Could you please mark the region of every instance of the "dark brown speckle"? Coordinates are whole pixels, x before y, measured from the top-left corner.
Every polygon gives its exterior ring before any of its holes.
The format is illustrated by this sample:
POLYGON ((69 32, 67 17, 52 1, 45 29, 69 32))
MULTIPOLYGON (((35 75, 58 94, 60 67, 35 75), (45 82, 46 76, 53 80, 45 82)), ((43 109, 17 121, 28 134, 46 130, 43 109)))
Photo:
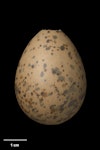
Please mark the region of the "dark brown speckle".
POLYGON ((50 30, 48 30, 47 33, 50 33, 50 30))
POLYGON ((64 45, 61 45, 60 48, 62 51, 66 49, 65 48, 64 45))
POLYGON ((61 73, 61 72, 58 67, 54 67, 56 68, 52 68, 52 74, 60 75, 61 73))
POLYGON ((41 40, 39 39, 38 37, 37 41, 41 40))
POLYGON ((30 66, 32 67, 33 68, 34 68, 34 64, 30 66))
POLYGON ((26 97, 26 94, 24 94, 23 97, 26 97))
POLYGON ((47 36, 45 36, 45 39, 47 39, 47 36))
POLYGON ((19 69, 19 73, 23 72, 22 71, 22 69, 19 69))
POLYGON ((34 57, 36 56, 32 56, 32 59, 36 58, 34 57))
POLYGON ((72 55, 71 52, 68 52, 68 55, 70 59, 72 59, 72 55))
POLYGON ((48 43, 52 40, 49 39, 47 39, 46 43, 48 43))
POLYGON ((48 96, 47 92, 43 92, 45 91, 41 92, 41 96, 46 97, 48 96))
POLYGON ((31 92, 31 96, 33 96, 33 92, 31 92))

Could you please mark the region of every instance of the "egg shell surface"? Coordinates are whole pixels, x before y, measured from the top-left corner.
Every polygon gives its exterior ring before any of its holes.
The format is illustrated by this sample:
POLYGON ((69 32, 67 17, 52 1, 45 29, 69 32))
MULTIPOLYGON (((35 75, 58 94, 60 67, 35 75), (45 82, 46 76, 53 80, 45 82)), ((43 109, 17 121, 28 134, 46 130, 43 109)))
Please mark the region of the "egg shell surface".
POLYGON ((31 119, 41 124, 50 125, 55 125, 63 123, 68 120, 72 118, 79 110, 84 100, 86 93, 86 76, 83 64, 80 56, 76 48, 72 42, 69 38, 63 31, 59 30, 41 30, 32 38, 26 47, 19 61, 18 66, 16 71, 15 82, 15 92, 18 103, 23 112, 31 119))

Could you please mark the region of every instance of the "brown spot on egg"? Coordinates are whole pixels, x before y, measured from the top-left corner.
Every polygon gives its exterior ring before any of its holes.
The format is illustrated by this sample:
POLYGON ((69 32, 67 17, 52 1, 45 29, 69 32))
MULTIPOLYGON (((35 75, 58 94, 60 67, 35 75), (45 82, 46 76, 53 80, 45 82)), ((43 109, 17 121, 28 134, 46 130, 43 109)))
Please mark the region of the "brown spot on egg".
POLYGON ((64 45, 61 45, 60 48, 62 51, 66 49, 65 48, 64 45))
POLYGON ((43 65, 43 68, 46 68, 47 66, 47 64, 45 62, 43 65))
POLYGON ((68 83, 65 83, 63 84, 62 85, 63 88, 67 87, 68 83))
POLYGON ((66 74, 66 78, 67 77, 70 75, 66 74))
POLYGON ((23 97, 26 97, 26 94, 24 94, 23 97))
POLYGON ((46 43, 48 43, 53 40, 50 39, 48 39, 47 38, 46 43))
POLYGON ((45 39, 47 39, 47 36, 45 36, 45 39))
POLYGON ((38 86, 39 84, 40 83, 36 83, 35 86, 38 86))
POLYGON ((44 59, 41 60, 44 62, 44 59))
POLYGON ((24 77, 21 75, 20 78, 21 79, 24 77))
POLYGON ((67 96, 69 92, 69 90, 68 89, 64 90, 64 91, 62 95, 67 96))
POLYGON ((70 67, 73 71, 75 69, 74 65, 70 64, 70 67))
POLYGON ((41 98, 39 100, 41 108, 42 107, 44 107, 43 98, 41 98))
POLYGON ((51 112, 50 111, 51 114, 55 112, 56 110, 56 105, 52 105, 49 107, 51 112))
POLYGON ((64 72, 64 68, 62 71, 64 72))
POLYGON ((33 92, 31 92, 31 96, 33 96, 33 92))
POLYGON ((57 116, 53 116, 53 119, 57 119, 59 117, 57 116))
POLYGON ((43 92, 45 91, 41 92, 41 96, 46 97, 48 96, 47 92, 43 92))
POLYGON ((19 69, 19 73, 23 72, 22 71, 22 69, 19 69))
POLYGON ((37 91, 39 91, 41 89, 38 87, 34 89, 37 91))
POLYGON ((41 72, 40 75, 42 78, 44 76, 44 72, 41 72))
POLYGON ((50 33, 50 30, 48 30, 47 33, 50 33))
POLYGON ((37 112, 39 111, 35 108, 32 108, 32 112, 37 112))
POLYGON ((57 81, 61 81, 61 82, 65 80, 65 77, 63 76, 59 76, 57 81))
POLYGON ((53 68, 52 69, 52 74, 60 75, 61 73, 60 69, 57 67, 53 68))
POLYGON ((68 52, 68 55, 70 59, 72 59, 72 55, 71 52, 68 52))
POLYGON ((48 71, 46 70, 48 69, 44 69, 44 72, 48 71))
POLYGON ((47 46, 46 49, 46 50, 50 50, 51 48, 51 46, 47 46))
POLYGON ((23 86, 26 86, 26 81, 23 81, 23 86))
POLYGON ((64 110, 65 106, 67 102, 68 101, 64 101, 64 103, 59 106, 59 111, 61 114, 64 110))
POLYGON ((40 101, 38 102, 42 103, 43 102, 43 98, 42 98, 38 100, 40 101))
POLYGON ((53 39, 57 39, 57 36, 55 35, 53 35, 53 39))
POLYGON ((36 56, 32 56, 32 59, 36 58, 34 57, 36 56))
POLYGON ((32 64, 31 67, 34 68, 34 64, 32 64))
POLYGON ((35 62, 38 63, 38 60, 35 62))
POLYGON ((40 41, 39 37, 37 40, 38 41, 40 41))
POLYGON ((53 95, 53 92, 51 92, 48 94, 49 96, 53 95))

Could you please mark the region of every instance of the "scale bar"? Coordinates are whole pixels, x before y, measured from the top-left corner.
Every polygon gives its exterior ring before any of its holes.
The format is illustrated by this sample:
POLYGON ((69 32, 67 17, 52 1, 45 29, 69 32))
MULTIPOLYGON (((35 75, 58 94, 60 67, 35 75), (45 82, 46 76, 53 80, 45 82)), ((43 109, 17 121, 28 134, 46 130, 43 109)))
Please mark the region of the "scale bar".
POLYGON ((27 139, 3 139, 3 141, 27 141, 27 139))

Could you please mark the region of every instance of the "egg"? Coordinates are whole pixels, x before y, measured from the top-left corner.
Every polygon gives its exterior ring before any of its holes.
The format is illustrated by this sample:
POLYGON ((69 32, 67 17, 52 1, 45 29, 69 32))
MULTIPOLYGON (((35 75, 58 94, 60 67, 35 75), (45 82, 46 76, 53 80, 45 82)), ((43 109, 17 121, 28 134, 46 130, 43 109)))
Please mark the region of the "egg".
POLYGON ((82 105, 85 98, 87 82, 86 81, 86 75, 82 60, 75 46, 68 36, 61 30, 55 30, 43 29, 38 32, 30 41, 23 52, 18 64, 15 77, 15 92, 16 98, 20 107, 26 116, 27 116, 34 121, 41 124, 48 125, 56 125, 61 124, 67 121, 73 117, 80 109, 82 105))

